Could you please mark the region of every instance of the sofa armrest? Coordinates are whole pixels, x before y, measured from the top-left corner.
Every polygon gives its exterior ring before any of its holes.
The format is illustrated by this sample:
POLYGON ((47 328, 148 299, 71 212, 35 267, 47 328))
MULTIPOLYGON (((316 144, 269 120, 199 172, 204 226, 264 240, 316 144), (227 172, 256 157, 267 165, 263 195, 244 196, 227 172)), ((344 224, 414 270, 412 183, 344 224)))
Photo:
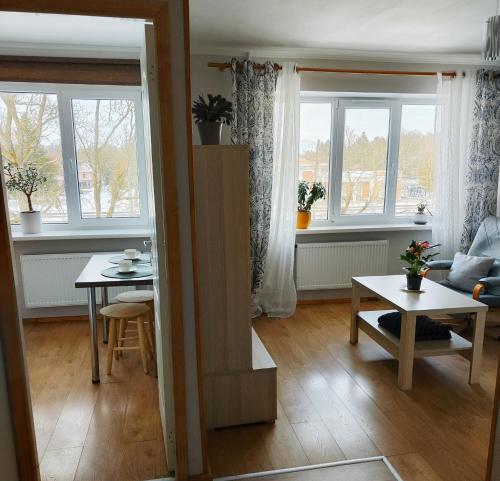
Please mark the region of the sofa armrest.
POLYGON ((432 260, 434 261, 430 261, 425 265, 431 270, 449 270, 454 262, 451 260, 432 260))
POLYGON ((500 277, 487 277, 479 279, 478 283, 486 285, 488 287, 500 287, 500 277))
POLYGON ((488 287, 500 287, 500 277, 484 277, 486 278, 481 278, 475 286, 473 290, 473 299, 478 300, 483 290, 487 288, 488 287))

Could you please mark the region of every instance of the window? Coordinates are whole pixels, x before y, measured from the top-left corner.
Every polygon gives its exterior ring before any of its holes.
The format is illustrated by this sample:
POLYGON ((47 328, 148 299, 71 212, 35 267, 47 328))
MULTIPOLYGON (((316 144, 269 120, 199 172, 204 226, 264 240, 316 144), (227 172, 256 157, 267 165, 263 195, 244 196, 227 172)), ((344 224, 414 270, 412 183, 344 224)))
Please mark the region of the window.
POLYGON ((398 172, 396 196, 396 216, 411 216, 415 211, 415 204, 421 201, 427 204, 429 210, 432 211, 432 182, 435 105, 412 104, 402 106, 398 172))
MULTIPOLYGON (((41 210, 43 222, 57 229, 57 225, 73 228, 106 226, 143 225, 147 223, 147 195, 143 149, 140 89, 135 87, 69 86, 15 84, 8 85, 0 84, 0 143, 4 160, 20 165, 30 162, 35 163, 49 179, 41 190, 34 195, 34 207, 41 210)), ((26 208, 23 194, 9 193, 9 207, 12 224, 19 223, 19 211, 26 208)))
POLYGON ((119 99, 108 100, 96 99, 72 99, 73 125, 75 138, 80 206, 82 218, 121 217, 140 217, 138 172, 137 167, 134 101, 119 99))
POLYGON ((343 215, 383 214, 385 209, 385 198, 386 176, 390 111, 385 108, 356 108, 344 109, 344 125, 342 159, 341 198, 340 213, 343 215))
MULTIPOLYGON (((3 92, 0 96, 0 139, 1 151, 4 161, 20 165, 30 162, 34 162, 47 178, 47 182, 44 186, 34 197, 36 208, 41 208, 43 222, 62 223, 67 222, 67 206, 64 185, 63 162, 62 157, 57 96, 52 94, 3 92)), ((27 209, 26 197, 20 192, 8 192, 8 200, 11 224, 19 223, 19 212, 27 209)))
POLYGON ((328 195, 326 200, 319 202, 313 207, 312 216, 316 223, 332 221, 341 224, 392 222, 400 222, 413 215, 419 202, 424 202, 432 210, 433 143, 435 115, 434 99, 430 96, 424 97, 413 96, 409 97, 369 98, 365 96, 355 97, 324 97, 304 96, 301 100, 299 178, 308 182, 321 181, 327 186, 328 195))
MULTIPOLYGON (((301 104, 300 113, 300 144, 299 167, 299 180, 304 180, 308 182, 321 182, 327 187, 329 182, 330 156, 331 116, 332 112, 331 105, 327 103, 318 103, 309 102, 301 104)), ((324 220, 328 218, 328 197, 315 203, 312 209, 312 218, 315 220, 324 220)))

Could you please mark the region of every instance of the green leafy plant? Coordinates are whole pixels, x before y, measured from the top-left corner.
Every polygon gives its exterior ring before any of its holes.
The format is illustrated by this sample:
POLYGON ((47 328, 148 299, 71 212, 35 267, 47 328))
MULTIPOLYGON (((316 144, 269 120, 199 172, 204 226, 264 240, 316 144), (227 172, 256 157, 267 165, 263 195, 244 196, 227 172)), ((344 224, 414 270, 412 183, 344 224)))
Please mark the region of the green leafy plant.
POLYGON ((315 182, 310 185, 307 181, 300 181, 298 187, 298 212, 310 212, 312 207, 315 202, 326 197, 326 189, 324 185, 320 182, 315 182))
POLYGON ((424 214, 426 210, 428 214, 432 216, 432 212, 427 208, 427 203, 422 202, 418 204, 417 203, 416 209, 417 207, 417 212, 420 214, 424 214))
POLYGON ((412 240, 411 244, 406 249, 404 253, 400 255, 400 259, 408 263, 410 267, 406 268, 409 274, 414 275, 419 275, 422 269, 428 261, 439 254, 439 253, 424 255, 426 251, 438 246, 440 244, 432 245, 427 241, 418 240, 418 241, 412 240))
POLYGON ((221 122, 229 126, 233 119, 233 112, 232 103, 220 95, 215 95, 207 94, 208 102, 201 94, 193 103, 192 111, 196 123, 207 122, 221 122))
POLYGON ((47 177, 40 172, 36 165, 31 162, 27 162, 25 166, 20 167, 9 161, 4 167, 5 176, 7 176, 6 185, 9 191, 18 191, 24 193, 27 199, 29 211, 34 212, 32 204, 32 195, 47 181, 47 177))

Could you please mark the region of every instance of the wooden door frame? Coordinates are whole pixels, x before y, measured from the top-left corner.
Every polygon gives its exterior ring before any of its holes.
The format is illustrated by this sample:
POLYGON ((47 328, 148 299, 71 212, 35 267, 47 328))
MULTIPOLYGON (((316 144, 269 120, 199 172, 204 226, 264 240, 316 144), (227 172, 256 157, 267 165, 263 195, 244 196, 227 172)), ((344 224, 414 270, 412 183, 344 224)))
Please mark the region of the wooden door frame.
MULTIPOLYGON (((176 160, 174 148, 174 116, 172 105, 171 59, 169 44, 169 5, 166 0, 76 0, 69 2, 58 0, 0 0, 0 10, 21 12, 148 19, 155 25, 161 126, 161 137, 164 171, 170 173, 163 178, 164 198, 164 217, 168 240, 167 247, 167 265, 170 289, 174 399, 176 442, 176 479, 181 481, 188 480, 188 441, 186 395, 184 332, 184 322, 182 297, 181 252, 178 201, 178 191, 176 179, 176 160)), ((4 252, 6 265, 0 288, 0 338, 4 352, 7 384, 18 471, 20 481, 36 481, 40 479, 29 387, 27 383, 22 328, 18 313, 12 257, 12 246, 5 191, 3 188, 0 197, 0 249, 4 252)), ((188 114, 186 119, 190 198, 193 199, 190 93, 189 8, 187 0, 179 0, 183 2, 184 24, 184 47, 186 86, 186 105, 188 114)), ((202 441, 203 476, 208 472, 204 432, 200 341, 197 337, 196 342, 201 437, 202 441)), ((196 251, 194 241, 192 245, 196 323, 198 319, 196 272, 196 251)), ((194 226, 194 208, 191 202, 191 225, 194 226)), ((190 237, 196 238, 193 230, 190 237)))

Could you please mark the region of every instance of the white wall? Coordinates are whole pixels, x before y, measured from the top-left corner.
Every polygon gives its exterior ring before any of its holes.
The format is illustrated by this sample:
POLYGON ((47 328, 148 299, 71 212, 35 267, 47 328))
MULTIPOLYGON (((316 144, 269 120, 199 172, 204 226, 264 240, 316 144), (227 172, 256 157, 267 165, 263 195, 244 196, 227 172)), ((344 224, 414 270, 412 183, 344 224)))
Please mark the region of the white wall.
MULTIPOLYGON (((296 243, 303 243, 326 242, 344 242, 374 240, 388 240, 389 245, 388 250, 388 274, 402 274, 402 269, 405 265, 399 259, 399 254, 410 244, 412 240, 431 240, 431 229, 427 230, 415 230, 399 231, 350 233, 328 234, 300 235, 296 235, 296 243)), ((334 290, 304 291, 298 291, 298 300, 345 298, 351 297, 351 289, 336 289, 334 290)))
POLYGON ((16 292, 20 314, 23 319, 46 317, 52 317, 86 315, 88 312, 87 306, 74 306, 42 308, 26 308, 25 306, 20 263, 20 255, 39 254, 82 253, 89 252, 106 252, 121 251, 126 248, 135 248, 140 250, 144 250, 143 241, 147 238, 125 238, 123 239, 90 239, 46 240, 18 241, 14 242, 14 266, 19 282, 16 292))

